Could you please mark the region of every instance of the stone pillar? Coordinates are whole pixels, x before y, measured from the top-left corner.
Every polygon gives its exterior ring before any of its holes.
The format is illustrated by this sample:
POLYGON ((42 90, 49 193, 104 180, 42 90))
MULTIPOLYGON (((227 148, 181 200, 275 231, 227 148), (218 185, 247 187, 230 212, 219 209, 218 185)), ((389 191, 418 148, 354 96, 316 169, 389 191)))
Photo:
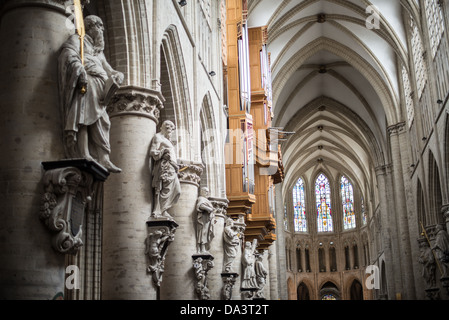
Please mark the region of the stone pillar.
POLYGON ((146 243, 148 234, 147 223, 152 210, 153 194, 151 180, 151 163, 149 153, 150 144, 155 134, 159 116, 159 109, 163 100, 158 92, 142 88, 129 86, 120 88, 109 107, 108 111, 111 122, 110 142, 112 151, 111 161, 122 169, 121 173, 112 175, 104 185, 103 240, 102 265, 102 299, 108 300, 113 299, 152 300, 157 299, 157 289, 152 279, 151 273, 147 272, 148 262, 146 254, 146 243))
POLYGON ((285 233, 283 229, 284 227, 284 200, 282 194, 282 183, 276 185, 275 190, 275 208, 276 216, 275 214, 277 228, 283 230, 278 232, 277 233, 277 240, 275 244, 277 252, 276 258, 277 260, 276 262, 279 267, 277 274, 278 281, 279 299, 284 300, 288 300, 288 293, 287 280, 286 273, 281 270, 287 270, 286 266, 285 245, 285 233))
POLYGON ((48 231, 39 219, 39 215, 43 186, 42 178, 44 173, 41 162, 63 159, 62 128, 59 105, 57 62, 60 47, 73 31, 66 28, 66 20, 65 9, 61 1, 39 0, 30 1, 29 0, 2 1, 0 16, 0 68, 2 75, 0 79, 0 109, 1 115, 0 136, 0 148, 2 152, 0 159, 0 251, 0 299, 30 299, 49 300, 64 291, 65 265, 65 257, 53 249, 50 244, 48 231))
POLYGON ((402 158, 405 156, 401 153, 401 149, 406 145, 404 128, 405 130, 405 123, 403 122, 389 127, 388 131, 390 135, 391 149, 393 169, 394 199, 395 206, 396 224, 398 232, 398 242, 400 246, 401 272, 399 273, 402 278, 404 291, 402 294, 402 298, 409 299, 415 299, 416 295, 415 294, 413 266, 408 219, 409 219, 407 212, 405 188, 405 184, 403 176, 403 167, 402 158))
POLYGON ((223 235, 225 223, 227 217, 226 212, 228 204, 228 199, 216 198, 212 197, 208 199, 213 203, 215 209, 214 212, 215 216, 214 223, 214 238, 211 243, 210 249, 210 253, 213 254, 215 267, 209 274, 210 300, 218 300, 222 299, 222 287, 223 285, 221 275, 223 263, 224 248, 223 243, 223 235))
POLYGON ((270 290, 269 299, 272 300, 279 300, 278 280, 277 277, 277 247, 275 242, 274 244, 269 247, 268 252, 268 260, 269 272, 270 290))
POLYGON ((393 300, 396 295, 396 293, 402 291, 401 276, 395 276, 396 272, 400 272, 400 254, 395 237, 393 236, 397 233, 395 219, 390 209, 392 201, 391 195, 392 193, 391 188, 388 187, 387 178, 390 169, 386 166, 376 168, 377 183, 379 192, 379 198, 384 200, 380 202, 380 226, 382 242, 382 249, 384 250, 386 265, 386 277, 388 298, 393 300))
POLYGON ((164 280, 161 285, 160 292, 160 300, 197 300, 198 298, 195 290, 197 282, 192 257, 196 252, 196 234, 195 230, 196 222, 196 203, 198 196, 198 190, 200 183, 200 179, 203 169, 203 164, 180 160, 180 168, 179 177, 181 185, 181 194, 177 203, 169 210, 169 214, 175 219, 179 226, 176 232, 176 238, 171 245, 169 250, 166 255, 165 264, 164 280))

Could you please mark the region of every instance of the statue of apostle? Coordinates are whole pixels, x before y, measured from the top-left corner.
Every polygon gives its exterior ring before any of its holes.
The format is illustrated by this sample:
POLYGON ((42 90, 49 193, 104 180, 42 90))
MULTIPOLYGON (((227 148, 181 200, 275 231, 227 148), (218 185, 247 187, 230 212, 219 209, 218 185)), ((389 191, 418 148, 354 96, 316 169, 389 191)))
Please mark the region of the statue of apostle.
POLYGON ((213 220, 215 216, 214 211, 214 207, 210 200, 208 199, 209 195, 209 189, 206 187, 202 187, 200 190, 200 194, 197 200, 196 206, 197 216, 197 243, 198 247, 197 249, 198 253, 207 253, 207 249, 206 246, 210 244, 214 236, 214 231, 213 220))
POLYGON ((154 136, 150 146, 150 156, 152 157, 154 164, 152 170, 152 185, 154 192, 154 205, 151 217, 159 218, 160 217, 164 217, 172 219, 168 212, 171 207, 178 202, 181 192, 181 188, 178 176, 179 168, 177 162, 175 149, 171 141, 171 135, 175 128, 175 126, 171 121, 167 120, 161 124, 161 131, 154 136))
POLYGON ((110 121, 106 110, 108 98, 117 90, 119 85, 123 82, 124 76, 121 72, 115 71, 108 63, 103 52, 104 48, 103 23, 99 17, 91 15, 84 19, 86 32, 83 49, 84 55, 82 60, 79 35, 75 34, 69 37, 63 45, 58 59, 60 102, 62 111, 64 138, 64 143, 67 158, 81 158, 91 161, 95 160, 111 172, 116 173, 122 170, 117 167, 110 161, 109 157, 111 150, 109 141, 110 121))

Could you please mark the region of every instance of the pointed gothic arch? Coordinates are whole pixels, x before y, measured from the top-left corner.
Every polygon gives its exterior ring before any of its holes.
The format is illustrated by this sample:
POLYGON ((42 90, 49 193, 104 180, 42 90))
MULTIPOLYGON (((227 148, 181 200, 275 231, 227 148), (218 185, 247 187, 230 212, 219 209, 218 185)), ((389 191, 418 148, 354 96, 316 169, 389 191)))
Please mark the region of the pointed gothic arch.
POLYGON ((161 90, 165 100, 164 107, 161 111, 160 120, 160 124, 165 120, 171 120, 176 126, 176 133, 173 138, 176 144, 179 159, 192 159, 193 141, 193 124, 192 107, 190 97, 185 64, 178 33, 176 26, 170 25, 165 31, 161 42, 160 51, 161 75, 161 90))
POLYGON ((219 175, 219 160, 220 155, 219 138, 217 135, 217 126, 214 115, 212 100, 209 92, 207 92, 202 101, 201 107, 199 115, 200 121, 200 140, 201 144, 200 149, 200 153, 201 161, 205 167, 201 179, 201 184, 205 186, 207 185, 212 196, 219 196, 220 194, 218 177, 219 175))
POLYGON ((440 171, 438 165, 434 156, 431 150, 429 150, 428 162, 429 186, 429 219, 428 223, 435 224, 442 223, 443 221, 442 215, 440 213, 442 205, 442 196, 440 178, 440 171))

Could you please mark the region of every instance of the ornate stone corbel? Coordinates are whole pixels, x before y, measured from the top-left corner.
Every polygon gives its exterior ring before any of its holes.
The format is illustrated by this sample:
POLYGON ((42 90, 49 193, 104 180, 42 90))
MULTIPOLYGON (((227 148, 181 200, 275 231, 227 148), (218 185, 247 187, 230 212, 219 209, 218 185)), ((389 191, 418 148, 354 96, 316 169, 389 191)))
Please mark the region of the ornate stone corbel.
POLYGON ((145 253, 148 257, 149 263, 147 270, 152 274, 153 281, 156 286, 160 287, 165 267, 165 257, 168 247, 174 240, 175 232, 178 226, 178 224, 172 220, 166 219, 161 219, 151 218, 147 221, 148 233, 146 241, 146 249, 145 253))
POLYGON ((196 163, 183 163, 182 161, 179 165, 179 171, 178 175, 180 182, 194 184, 192 185, 199 186, 200 184, 201 178, 202 172, 203 174, 204 167, 202 164, 196 163))
POLYGON ((222 297, 223 300, 231 300, 232 298, 232 294, 233 288, 239 275, 236 273, 223 273, 221 274, 223 282, 222 297))
POLYGON ((217 216, 226 217, 226 213, 228 206, 229 202, 227 199, 210 197, 209 199, 214 207, 214 212, 215 216, 217 216))
POLYGON ((92 162, 81 159, 82 160, 73 160, 43 163, 44 167, 46 171, 43 177, 44 193, 41 202, 40 218, 54 235, 52 239, 52 247, 57 251, 64 254, 70 254, 75 255, 83 244, 81 238, 83 221, 87 205, 92 199, 94 191, 94 181, 106 179, 108 174, 106 170, 92 162))
POLYGON ((209 300, 210 298, 209 287, 208 289, 207 273, 215 266, 213 261, 214 257, 211 255, 193 255, 193 266, 195 274, 197 281, 195 288, 199 300, 209 300))
POLYGON ((158 123, 160 115, 160 110, 163 109, 163 99, 159 92, 147 89, 129 86, 120 88, 112 99, 107 109, 110 118, 126 115, 135 115, 149 118, 158 123))

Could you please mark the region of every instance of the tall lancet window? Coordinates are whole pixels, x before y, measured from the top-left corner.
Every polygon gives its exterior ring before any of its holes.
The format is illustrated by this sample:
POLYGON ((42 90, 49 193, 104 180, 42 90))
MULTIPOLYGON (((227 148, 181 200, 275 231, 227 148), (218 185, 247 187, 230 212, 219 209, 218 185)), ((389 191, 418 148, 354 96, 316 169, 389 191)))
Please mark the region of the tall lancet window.
POLYGON ((437 52, 444 33, 445 28, 444 19, 444 15, 442 7, 442 1, 438 0, 425 0, 425 7, 429 32, 430 43, 432 51, 432 57, 434 58, 437 52))
POLYGON ((305 203, 305 197, 304 182, 300 177, 293 189, 293 194, 294 216, 294 224, 295 232, 307 232, 306 210, 305 203))
POLYGON ((324 174, 320 174, 317 179, 315 183, 316 202, 317 210, 317 224, 318 232, 333 232, 333 226, 331 212, 331 194, 329 180, 324 174))
POLYGON ((354 209, 354 205, 353 186, 345 176, 342 176, 340 182, 341 196, 343 208, 343 224, 344 230, 352 229, 356 227, 356 222, 354 209))

